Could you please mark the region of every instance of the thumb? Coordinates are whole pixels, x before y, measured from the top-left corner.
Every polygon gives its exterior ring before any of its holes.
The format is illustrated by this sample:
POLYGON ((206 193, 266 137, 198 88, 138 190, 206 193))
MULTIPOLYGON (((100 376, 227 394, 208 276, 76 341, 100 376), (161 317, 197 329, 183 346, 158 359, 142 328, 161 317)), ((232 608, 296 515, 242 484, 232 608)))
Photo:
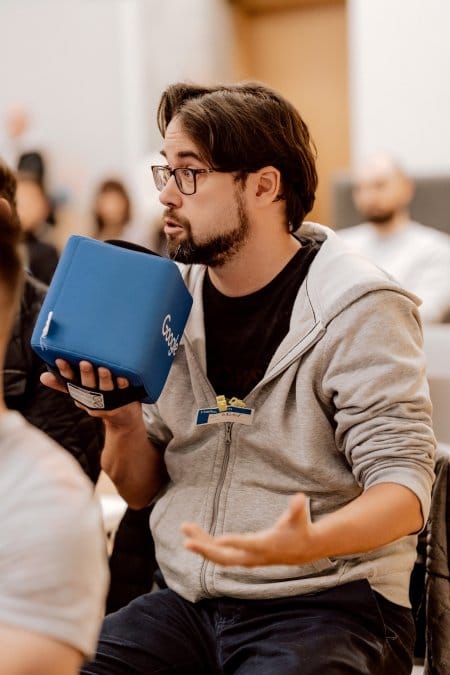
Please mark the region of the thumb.
POLYGON ((56 376, 49 372, 45 371, 40 375, 40 382, 44 385, 55 390, 62 392, 67 394, 67 390, 65 386, 56 378, 56 376))
POLYGON ((291 500, 286 510, 282 514, 278 520, 276 525, 282 527, 295 525, 300 519, 304 518, 304 514, 306 510, 307 499, 303 493, 297 493, 291 500))
POLYGON ((306 496, 302 493, 297 493, 291 500, 288 511, 290 524, 296 523, 300 519, 305 518, 307 513, 307 501, 306 496))

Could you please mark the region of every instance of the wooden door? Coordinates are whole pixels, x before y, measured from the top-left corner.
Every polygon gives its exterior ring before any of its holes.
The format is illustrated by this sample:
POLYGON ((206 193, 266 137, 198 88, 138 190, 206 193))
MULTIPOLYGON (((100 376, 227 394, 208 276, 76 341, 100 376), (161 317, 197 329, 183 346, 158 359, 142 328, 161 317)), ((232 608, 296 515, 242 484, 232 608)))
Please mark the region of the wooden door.
POLYGON ((315 206, 307 218, 331 225, 331 185, 335 172, 349 166, 349 108, 346 9, 345 0, 233 0, 235 33, 234 73, 235 79, 257 79, 278 90, 294 104, 308 125, 317 147, 319 182, 315 206))

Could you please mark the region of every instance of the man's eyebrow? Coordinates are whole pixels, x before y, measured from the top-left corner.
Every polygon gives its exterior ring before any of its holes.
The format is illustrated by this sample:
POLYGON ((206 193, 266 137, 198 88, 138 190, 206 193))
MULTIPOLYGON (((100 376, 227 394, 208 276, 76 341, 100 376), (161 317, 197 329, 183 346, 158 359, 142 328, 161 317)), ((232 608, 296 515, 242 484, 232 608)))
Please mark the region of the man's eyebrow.
MULTIPOLYGON (((176 157, 179 159, 185 159, 187 158, 196 160, 201 162, 204 161, 200 155, 192 150, 187 150, 183 151, 180 151, 176 153, 176 157)), ((162 150, 159 153, 167 159, 166 151, 162 150)))

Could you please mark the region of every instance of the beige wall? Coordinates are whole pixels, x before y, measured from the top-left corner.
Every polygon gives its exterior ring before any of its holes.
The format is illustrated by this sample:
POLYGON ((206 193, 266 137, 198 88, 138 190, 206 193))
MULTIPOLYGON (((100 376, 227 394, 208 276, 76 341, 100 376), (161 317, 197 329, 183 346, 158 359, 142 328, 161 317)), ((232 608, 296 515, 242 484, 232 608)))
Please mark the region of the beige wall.
POLYGON ((329 224, 331 215, 330 185, 333 174, 338 170, 348 166, 350 152, 349 147, 349 121, 346 9, 344 0, 324 4, 310 5, 278 10, 251 12, 235 6, 234 13, 235 37, 234 66, 235 79, 252 78, 261 80, 280 91, 294 103, 309 126, 318 150, 319 187, 316 204, 309 217, 329 224))

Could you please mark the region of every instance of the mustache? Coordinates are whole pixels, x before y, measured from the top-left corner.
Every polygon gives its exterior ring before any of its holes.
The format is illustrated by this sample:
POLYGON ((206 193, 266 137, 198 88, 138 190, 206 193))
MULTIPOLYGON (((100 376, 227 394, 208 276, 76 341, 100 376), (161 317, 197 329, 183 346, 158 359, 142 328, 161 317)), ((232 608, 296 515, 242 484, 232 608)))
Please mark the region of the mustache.
POLYGON ((168 209, 165 209, 163 214, 163 218, 171 219, 175 221, 180 225, 186 227, 190 228, 190 224, 189 220, 177 214, 176 210, 170 208, 166 208, 168 209))

